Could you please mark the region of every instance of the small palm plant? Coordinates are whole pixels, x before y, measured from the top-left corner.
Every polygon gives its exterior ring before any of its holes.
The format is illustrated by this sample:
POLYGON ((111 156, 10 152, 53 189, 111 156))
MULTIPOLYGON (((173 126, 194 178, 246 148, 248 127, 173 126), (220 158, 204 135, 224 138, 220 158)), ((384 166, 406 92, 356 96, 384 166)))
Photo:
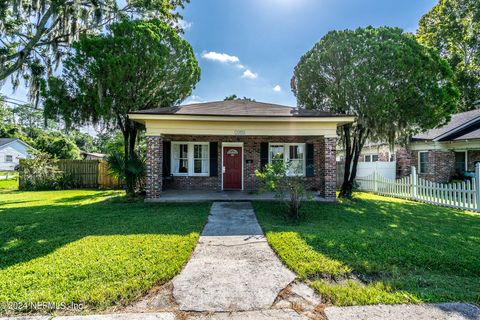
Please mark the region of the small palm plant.
POLYGON ((137 154, 138 153, 133 153, 128 161, 125 161, 125 157, 123 152, 113 151, 107 156, 106 160, 109 166, 109 174, 121 181, 125 181, 125 179, 127 174, 134 178, 136 189, 140 191, 145 189, 146 181, 146 166, 145 159, 137 154))

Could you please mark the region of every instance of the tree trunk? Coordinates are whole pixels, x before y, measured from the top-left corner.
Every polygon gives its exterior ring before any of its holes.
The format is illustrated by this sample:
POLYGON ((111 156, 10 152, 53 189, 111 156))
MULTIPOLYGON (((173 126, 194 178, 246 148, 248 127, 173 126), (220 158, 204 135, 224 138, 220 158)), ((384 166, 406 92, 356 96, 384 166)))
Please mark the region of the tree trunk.
POLYGON ((136 138, 136 129, 133 124, 130 120, 126 120, 123 132, 124 140, 124 164, 125 186, 125 190, 128 197, 135 197, 135 177, 128 169, 129 162, 131 158, 134 154, 136 138))
POLYGON ((339 195, 340 198, 351 198, 353 193, 355 178, 356 178, 358 162, 362 149, 368 136, 369 131, 365 129, 361 126, 357 125, 357 126, 354 130, 350 130, 351 128, 344 129, 345 141, 345 169, 344 178, 339 195))

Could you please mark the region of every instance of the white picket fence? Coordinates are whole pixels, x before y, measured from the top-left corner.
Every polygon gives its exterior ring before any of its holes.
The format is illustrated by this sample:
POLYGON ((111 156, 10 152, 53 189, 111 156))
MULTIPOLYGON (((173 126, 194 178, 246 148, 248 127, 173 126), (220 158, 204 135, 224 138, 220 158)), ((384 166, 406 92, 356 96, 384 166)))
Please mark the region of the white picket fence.
POLYGON ((365 177, 360 177, 356 179, 360 190, 370 192, 381 195, 402 198, 450 207, 475 211, 480 211, 480 162, 475 167, 475 177, 470 181, 455 183, 444 184, 432 182, 418 177, 415 167, 412 167, 412 171, 411 175, 401 179, 389 179, 385 178, 376 172, 365 177))

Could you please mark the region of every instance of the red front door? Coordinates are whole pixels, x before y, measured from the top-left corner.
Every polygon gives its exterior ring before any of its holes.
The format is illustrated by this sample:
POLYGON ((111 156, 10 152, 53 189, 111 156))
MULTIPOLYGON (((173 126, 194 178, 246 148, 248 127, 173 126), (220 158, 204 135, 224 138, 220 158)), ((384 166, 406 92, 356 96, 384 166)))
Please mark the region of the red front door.
POLYGON ((223 175, 223 189, 242 189, 242 147, 223 147, 223 168, 224 166, 223 175))

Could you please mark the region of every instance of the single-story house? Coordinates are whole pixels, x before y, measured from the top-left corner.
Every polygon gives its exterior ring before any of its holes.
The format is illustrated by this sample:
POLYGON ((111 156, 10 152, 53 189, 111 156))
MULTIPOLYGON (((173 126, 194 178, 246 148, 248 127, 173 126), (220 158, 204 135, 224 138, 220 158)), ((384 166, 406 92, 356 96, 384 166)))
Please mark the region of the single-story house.
POLYGON ((20 159, 23 159, 31 157, 30 152, 33 148, 21 140, 14 138, 0 138, 0 170, 9 171, 14 170, 19 165, 20 159))
POLYGON ((449 123, 441 127, 413 136, 409 145, 410 154, 411 158, 410 162, 412 166, 415 165, 420 176, 432 181, 439 182, 447 182, 453 178, 461 178, 470 174, 475 170, 475 163, 480 161, 480 109, 454 114, 449 123))
POLYGON ((254 191, 259 189, 259 181, 255 175, 255 171, 262 168, 277 155, 288 161, 294 162, 298 172, 304 177, 308 189, 317 191, 327 200, 334 201, 336 197, 336 154, 337 127, 354 121, 354 117, 320 111, 308 110, 246 100, 234 100, 195 104, 138 111, 129 114, 130 119, 144 124, 146 128, 147 144, 147 200, 154 200, 160 197, 163 189, 234 190, 254 191))
POLYGON ((93 152, 88 152, 81 150, 80 152, 80 156, 81 156, 83 160, 102 160, 106 158, 106 154, 93 152))
MULTIPOLYGON (((471 175, 475 168, 475 164, 480 161, 480 109, 454 114, 449 122, 442 126, 413 136, 406 146, 396 145, 392 149, 385 143, 370 143, 365 146, 359 160, 364 162, 387 161, 396 161, 397 173, 397 178, 401 178, 410 174, 412 166, 416 167, 419 176, 433 182, 445 183, 453 179, 462 179, 471 175)), ((342 152, 340 150, 338 160, 340 160, 342 152)))

